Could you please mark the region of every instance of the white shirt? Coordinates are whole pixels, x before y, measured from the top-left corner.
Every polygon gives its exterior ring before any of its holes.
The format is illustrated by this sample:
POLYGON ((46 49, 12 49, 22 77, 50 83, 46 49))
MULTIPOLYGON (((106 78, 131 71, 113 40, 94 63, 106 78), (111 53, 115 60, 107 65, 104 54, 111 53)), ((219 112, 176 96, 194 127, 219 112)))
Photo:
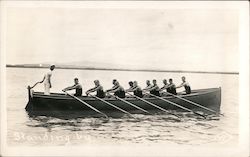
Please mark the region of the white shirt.
POLYGON ((190 86, 188 82, 183 82, 182 85, 185 86, 190 86))
POLYGON ((49 81, 49 77, 50 79, 52 75, 52 71, 50 71, 45 74, 45 78, 44 82, 45 84, 49 84, 50 82, 49 81))

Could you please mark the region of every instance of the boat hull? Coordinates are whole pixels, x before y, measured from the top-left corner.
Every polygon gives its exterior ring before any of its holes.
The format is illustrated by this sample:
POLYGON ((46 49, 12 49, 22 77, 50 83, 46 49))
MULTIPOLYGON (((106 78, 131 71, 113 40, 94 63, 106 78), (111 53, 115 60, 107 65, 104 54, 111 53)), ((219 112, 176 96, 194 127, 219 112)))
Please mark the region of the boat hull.
MULTIPOLYGON (((72 112, 70 113, 78 112, 83 114, 90 112, 94 112, 92 109, 82 103, 71 97, 67 95, 58 93, 53 93, 50 95, 45 95, 39 92, 34 92, 33 95, 29 89, 29 101, 26 107, 26 111, 30 113, 38 113, 42 115, 46 115, 46 113, 61 113, 72 112)), ((221 88, 212 88, 210 89, 205 89, 195 90, 192 94, 186 95, 177 95, 179 96, 199 104, 205 107, 213 110, 220 113, 221 97, 221 88)), ((81 96, 80 99, 85 102, 97 109, 104 112, 121 112, 113 107, 92 97, 81 96)), ((162 98, 180 105, 189 109, 197 111, 202 111, 211 114, 211 112, 203 109, 180 99, 172 96, 162 97, 162 98)), ((186 111, 178 107, 165 101, 152 97, 150 98, 143 98, 143 99, 152 103, 167 110, 171 110, 186 111)), ((132 112, 132 111, 136 111, 140 112, 134 107, 114 98, 105 98, 104 100, 124 110, 132 112)), ((133 104, 146 110, 150 110, 161 111, 155 107, 135 98, 130 97, 123 99, 133 104)))

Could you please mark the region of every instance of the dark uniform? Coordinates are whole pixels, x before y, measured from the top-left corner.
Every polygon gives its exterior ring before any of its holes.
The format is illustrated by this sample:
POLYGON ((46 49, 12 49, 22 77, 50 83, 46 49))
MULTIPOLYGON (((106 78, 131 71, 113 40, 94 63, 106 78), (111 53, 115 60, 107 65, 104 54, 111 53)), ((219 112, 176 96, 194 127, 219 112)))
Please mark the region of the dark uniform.
MULTIPOLYGON (((152 94, 156 96, 160 96, 160 94, 159 90, 155 89, 154 89, 150 91, 150 94, 152 94)), ((155 87, 155 86, 156 85, 152 86, 155 87)))
POLYGON ((82 88, 79 87, 75 89, 76 91, 74 95, 75 96, 82 96, 82 88))
POLYGON ((115 92, 114 95, 118 96, 120 98, 125 98, 125 91, 119 90, 115 92))
POLYGON ((137 89, 134 91, 134 95, 139 97, 142 98, 143 97, 142 90, 141 89, 137 89))
POLYGON ((184 86, 186 93, 186 94, 190 94, 191 92, 191 87, 190 86, 185 84, 184 86))
MULTIPOLYGON (((103 89, 98 89, 97 88, 97 92, 96 90, 97 94, 96 96, 100 98, 105 98, 105 91, 104 93, 103 89)), ((100 86, 96 87, 98 88, 100 86)))
MULTIPOLYGON (((113 94, 119 97, 120 98, 125 98, 125 91, 120 89, 120 90, 117 91, 113 94)), ((120 87, 118 86, 113 90, 115 90, 120 87)))
POLYGON ((172 94, 177 95, 176 89, 175 85, 170 86, 168 89, 167 87, 167 92, 172 94))

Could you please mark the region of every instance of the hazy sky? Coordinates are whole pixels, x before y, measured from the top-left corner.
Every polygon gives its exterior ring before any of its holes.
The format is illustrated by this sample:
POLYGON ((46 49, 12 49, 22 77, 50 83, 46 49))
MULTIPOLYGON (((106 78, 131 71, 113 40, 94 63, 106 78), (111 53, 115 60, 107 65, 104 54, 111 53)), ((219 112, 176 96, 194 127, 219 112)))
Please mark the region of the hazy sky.
POLYGON ((220 71, 238 71, 238 12, 234 10, 219 9, 202 9, 198 10, 184 9, 94 9, 72 8, 7 8, 7 30, 6 34, 7 52, 6 64, 27 63, 39 63, 44 62, 59 63, 81 61, 91 61, 103 63, 114 63, 118 65, 126 65, 138 67, 154 68, 168 70, 197 70, 220 71))

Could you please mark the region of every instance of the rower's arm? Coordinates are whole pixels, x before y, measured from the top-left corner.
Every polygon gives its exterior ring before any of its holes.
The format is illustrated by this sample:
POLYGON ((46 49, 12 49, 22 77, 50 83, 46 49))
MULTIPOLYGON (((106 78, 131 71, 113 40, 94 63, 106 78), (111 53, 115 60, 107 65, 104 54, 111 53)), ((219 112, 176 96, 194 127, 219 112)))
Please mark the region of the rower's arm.
POLYGON ((112 91, 116 90, 117 86, 114 86, 110 89, 106 91, 109 92, 114 92, 112 91))
POLYGON ((101 86, 97 87, 95 87, 90 89, 85 93, 89 93, 97 91, 100 87, 101 86))
POLYGON ((183 87, 184 85, 184 83, 182 83, 182 84, 176 87, 177 88, 183 87))
POLYGON ((133 87, 132 87, 128 89, 127 88, 126 92, 133 92, 135 88, 133 87))
POLYGON ((151 87, 152 86, 147 86, 147 87, 142 90, 144 90, 148 91, 151 87))
POLYGON ((137 87, 133 87, 132 90, 132 92, 135 91, 140 88, 138 85, 137 87))
POLYGON ((161 89, 160 87, 160 91, 161 91, 168 88, 168 85, 163 86, 161 89))
POLYGON ((117 87, 119 88, 115 88, 114 90, 110 91, 110 92, 114 93, 119 90, 120 90, 121 87, 117 87))
POLYGON ((79 85, 75 85, 62 89, 65 91, 76 89, 78 86, 79 85))
POLYGON ((154 86, 148 89, 149 91, 153 90, 157 88, 157 86, 154 86))

